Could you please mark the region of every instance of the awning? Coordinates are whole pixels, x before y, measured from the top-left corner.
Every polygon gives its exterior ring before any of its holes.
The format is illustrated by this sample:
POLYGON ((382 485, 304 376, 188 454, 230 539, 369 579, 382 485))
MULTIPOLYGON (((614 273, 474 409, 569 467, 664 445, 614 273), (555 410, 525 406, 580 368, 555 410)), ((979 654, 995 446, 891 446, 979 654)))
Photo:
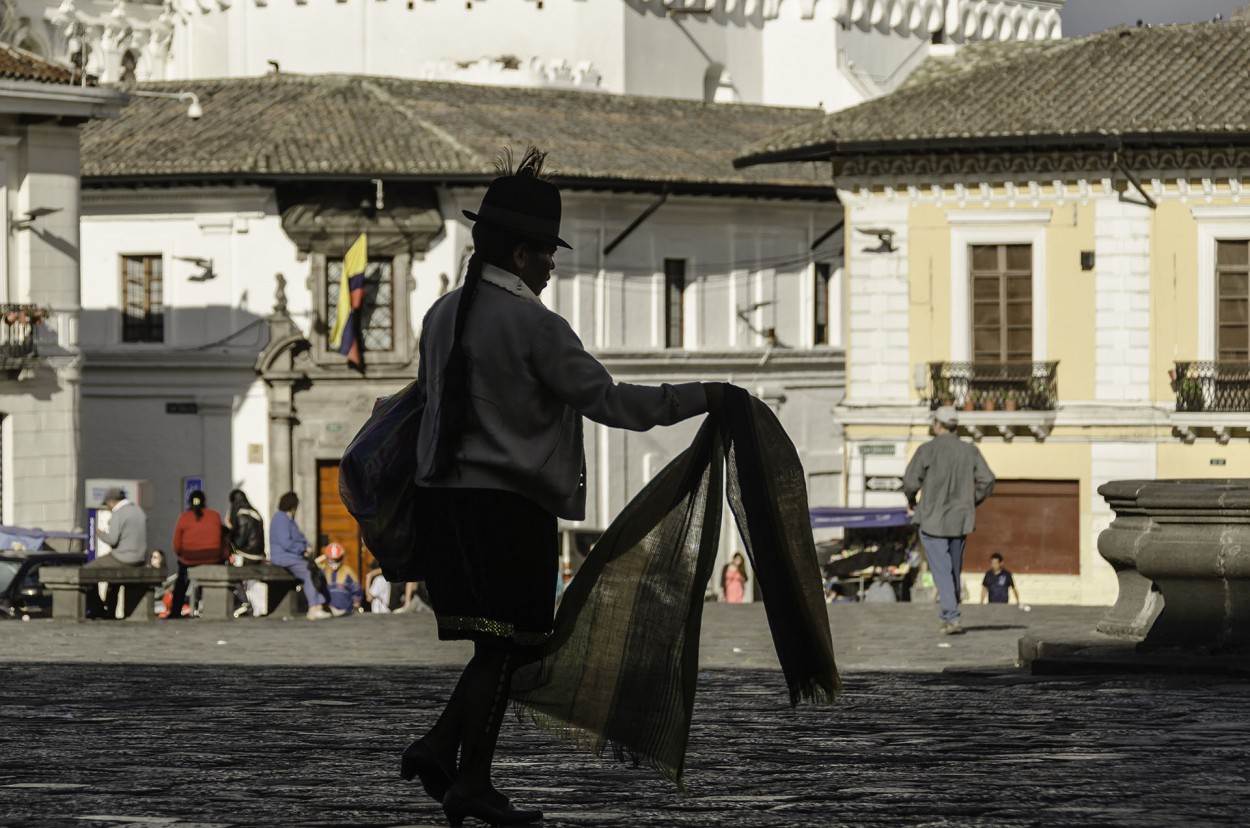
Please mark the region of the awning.
POLYGON ((873 508, 863 507, 811 507, 810 512, 810 522, 813 529, 839 527, 861 529, 896 527, 910 525, 912 521, 904 507, 873 508))

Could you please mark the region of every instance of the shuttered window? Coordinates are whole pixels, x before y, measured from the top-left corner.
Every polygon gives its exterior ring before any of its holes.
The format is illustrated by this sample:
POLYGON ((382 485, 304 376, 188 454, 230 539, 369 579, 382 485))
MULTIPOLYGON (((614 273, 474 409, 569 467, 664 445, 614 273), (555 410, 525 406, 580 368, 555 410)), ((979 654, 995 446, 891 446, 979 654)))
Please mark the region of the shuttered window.
POLYGON ((1250 362, 1250 240, 1219 240, 1217 244, 1216 277, 1217 285, 1217 360, 1224 362, 1250 362))
POLYGON ((664 259, 665 290, 665 348, 684 348, 684 303, 686 284, 686 259, 664 259))
POLYGON ((816 262, 814 273, 814 298, 813 345, 824 345, 829 344, 829 288, 832 275, 832 265, 827 262, 816 262))
POLYGON ((1027 362, 1032 360, 1032 246, 1028 244, 971 245, 972 357, 974 362, 1027 362))

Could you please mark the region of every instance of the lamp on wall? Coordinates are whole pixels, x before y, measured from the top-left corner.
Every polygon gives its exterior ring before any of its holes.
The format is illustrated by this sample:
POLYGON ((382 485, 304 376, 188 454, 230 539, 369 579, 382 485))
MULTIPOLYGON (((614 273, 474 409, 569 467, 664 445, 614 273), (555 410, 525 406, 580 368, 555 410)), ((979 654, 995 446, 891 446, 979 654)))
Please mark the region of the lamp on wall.
POLYGON ((38 218, 60 212, 65 208, 37 207, 29 210, 17 218, 11 219, 10 230, 15 231, 30 229, 32 225, 38 218))
POLYGON ((158 98, 170 98, 189 103, 186 115, 191 119, 196 120, 203 116, 203 110, 196 93, 184 91, 178 92, 157 92, 138 90, 133 90, 126 93, 132 96, 158 98))

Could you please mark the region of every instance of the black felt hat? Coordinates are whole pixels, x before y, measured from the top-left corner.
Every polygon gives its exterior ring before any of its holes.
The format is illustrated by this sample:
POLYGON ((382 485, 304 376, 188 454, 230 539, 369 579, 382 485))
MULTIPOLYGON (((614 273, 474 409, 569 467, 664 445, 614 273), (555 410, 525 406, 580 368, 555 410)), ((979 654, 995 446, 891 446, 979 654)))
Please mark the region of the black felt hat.
POLYGON ((497 177, 491 182, 476 213, 466 210, 462 211, 467 218, 499 227, 533 240, 569 249, 572 247, 559 237, 561 214, 561 199, 559 189, 549 181, 531 175, 514 174, 497 177))

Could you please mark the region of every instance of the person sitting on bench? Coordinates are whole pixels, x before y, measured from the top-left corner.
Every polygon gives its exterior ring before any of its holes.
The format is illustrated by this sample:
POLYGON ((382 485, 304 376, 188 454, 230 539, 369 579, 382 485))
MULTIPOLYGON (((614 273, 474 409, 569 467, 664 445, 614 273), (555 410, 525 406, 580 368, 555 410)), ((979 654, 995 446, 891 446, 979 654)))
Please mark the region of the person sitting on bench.
MULTIPOLYGON (((123 489, 114 487, 106 490, 102 503, 110 512, 107 529, 98 527, 96 531, 97 539, 112 547, 112 553, 98 556, 83 568, 145 567, 148 559, 146 515, 138 505, 128 500, 123 489)), ((110 583, 107 587, 105 598, 102 602, 94 591, 88 593, 88 617, 113 619, 116 615, 117 601, 121 585, 110 583)))

